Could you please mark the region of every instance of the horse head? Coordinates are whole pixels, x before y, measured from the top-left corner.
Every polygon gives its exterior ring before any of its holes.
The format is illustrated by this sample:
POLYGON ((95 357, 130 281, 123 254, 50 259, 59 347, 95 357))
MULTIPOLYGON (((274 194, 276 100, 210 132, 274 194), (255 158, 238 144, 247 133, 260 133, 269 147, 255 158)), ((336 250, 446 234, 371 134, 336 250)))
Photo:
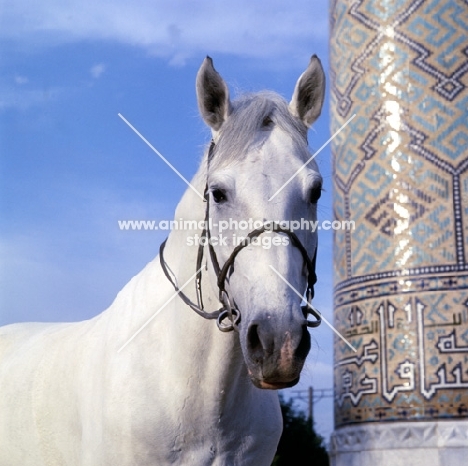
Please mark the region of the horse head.
POLYGON ((294 386, 297 382, 311 345, 308 329, 307 313, 301 305, 301 295, 312 287, 315 280, 315 273, 311 266, 317 248, 317 233, 311 226, 317 216, 317 202, 320 196, 322 181, 317 165, 308 149, 307 130, 320 114, 324 98, 325 76, 319 59, 313 55, 308 67, 298 80, 289 104, 279 95, 269 92, 247 95, 231 102, 227 85, 215 69, 211 59, 207 57, 198 72, 196 86, 199 109, 204 120, 211 129, 213 137, 206 164, 206 193, 209 247, 205 251, 208 261, 212 286, 225 308, 225 313, 238 331, 244 360, 251 379, 258 388, 276 389, 294 386))

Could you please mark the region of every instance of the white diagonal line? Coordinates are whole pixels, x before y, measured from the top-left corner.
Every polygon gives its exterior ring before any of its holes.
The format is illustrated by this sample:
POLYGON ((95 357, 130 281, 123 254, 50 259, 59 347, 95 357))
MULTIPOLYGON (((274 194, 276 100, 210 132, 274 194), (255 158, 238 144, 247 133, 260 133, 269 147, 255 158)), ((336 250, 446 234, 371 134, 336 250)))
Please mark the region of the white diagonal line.
POLYGON ((176 169, 157 149, 133 126, 122 114, 118 113, 118 116, 138 135, 157 155, 177 174, 196 194, 203 200, 205 199, 196 188, 176 169))
POLYGON ((120 347, 117 352, 120 353, 145 327, 165 308, 187 285, 191 283, 196 276, 203 268, 203 266, 193 274, 178 290, 143 324, 127 341, 127 342, 120 347))
MULTIPOLYGON (((358 350, 354 348, 354 347, 341 333, 336 330, 332 324, 328 322, 328 320, 324 317, 322 313, 319 312, 321 319, 330 327, 333 332, 337 335, 355 352, 358 350)), ((303 299, 303 295, 298 292, 293 285, 290 284, 272 265, 268 266, 284 281, 299 298, 303 299)))
POLYGON ((349 124, 356 115, 357 114, 353 114, 338 131, 335 132, 309 159, 279 188, 268 200, 270 201, 280 193, 284 188, 311 162, 335 137, 349 124))

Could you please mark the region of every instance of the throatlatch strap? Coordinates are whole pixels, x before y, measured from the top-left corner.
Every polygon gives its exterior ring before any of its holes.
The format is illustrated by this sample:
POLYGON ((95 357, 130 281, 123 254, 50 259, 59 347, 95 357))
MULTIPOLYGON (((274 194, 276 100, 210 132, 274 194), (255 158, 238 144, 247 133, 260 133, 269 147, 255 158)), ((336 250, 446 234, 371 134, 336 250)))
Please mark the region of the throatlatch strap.
POLYGON ((163 255, 165 246, 167 239, 161 244, 159 252, 160 264, 163 271, 165 275, 176 291, 185 304, 186 304, 199 315, 207 319, 217 319, 222 311, 220 310, 212 312, 207 312, 202 308, 197 305, 191 301, 189 297, 180 289, 171 276, 163 255))

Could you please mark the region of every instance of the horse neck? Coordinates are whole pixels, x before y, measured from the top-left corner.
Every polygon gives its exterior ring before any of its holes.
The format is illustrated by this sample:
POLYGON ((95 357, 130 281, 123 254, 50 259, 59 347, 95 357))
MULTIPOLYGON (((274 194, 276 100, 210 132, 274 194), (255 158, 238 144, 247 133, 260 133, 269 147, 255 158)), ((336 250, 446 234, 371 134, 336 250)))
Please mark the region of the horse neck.
MULTIPOLYGON (((239 383, 245 383, 244 379, 247 375, 240 347, 238 335, 234 332, 227 334, 219 331, 215 320, 207 320, 197 314, 179 298, 174 298, 172 309, 165 314, 174 313, 170 325, 175 339, 174 344, 183 345, 179 354, 184 361, 195 360, 199 374, 204 374, 223 389, 228 385, 232 387, 239 383)), ((196 271, 198 250, 197 245, 189 245, 188 238, 202 233, 200 228, 193 230, 173 229, 168 238, 164 252, 164 258, 177 280, 179 287, 190 281, 183 291, 195 303, 197 302, 194 275, 196 271)), ((175 220, 188 220, 202 223, 205 219, 206 205, 194 191, 189 188, 184 195, 176 209, 175 220)), ((209 281, 208 273, 203 266, 202 277, 202 288, 203 302, 207 313, 219 309, 221 305, 217 295, 209 281)), ((203 193, 205 188, 205 178, 202 173, 195 177, 193 183, 199 193, 203 193)), ((209 260, 209 255, 204 255, 203 265, 209 260)), ((162 280, 169 282, 166 276, 162 280)), ((172 287, 171 296, 175 292, 172 287)))

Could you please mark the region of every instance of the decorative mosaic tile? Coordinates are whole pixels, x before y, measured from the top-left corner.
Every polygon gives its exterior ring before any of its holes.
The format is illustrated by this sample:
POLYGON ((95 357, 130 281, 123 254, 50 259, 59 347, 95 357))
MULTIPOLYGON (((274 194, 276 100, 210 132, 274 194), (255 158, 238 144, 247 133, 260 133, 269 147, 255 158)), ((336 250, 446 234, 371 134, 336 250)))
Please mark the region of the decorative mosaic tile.
POLYGON ((339 339, 335 339, 335 427, 357 422, 456 419, 468 417, 468 50, 468 2, 464 0, 333 0, 331 6, 332 132, 338 130, 353 114, 357 115, 332 143, 335 191, 334 214, 338 220, 355 220, 355 231, 335 231, 335 326, 357 349, 356 354, 339 339))

